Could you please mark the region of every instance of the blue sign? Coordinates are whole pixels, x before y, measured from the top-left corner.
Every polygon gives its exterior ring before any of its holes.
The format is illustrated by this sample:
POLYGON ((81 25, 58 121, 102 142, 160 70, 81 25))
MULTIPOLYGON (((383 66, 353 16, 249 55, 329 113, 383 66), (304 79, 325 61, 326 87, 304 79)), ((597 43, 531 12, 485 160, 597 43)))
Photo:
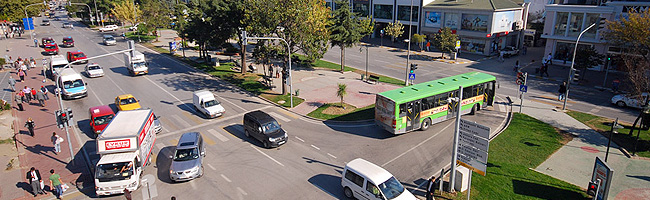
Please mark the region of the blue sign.
POLYGON ((23 18, 23 22, 24 30, 34 30, 34 28, 33 19, 31 18, 23 18))
POLYGON ((413 73, 409 73, 409 75, 408 79, 410 80, 414 80, 415 78, 415 74, 413 73))
POLYGON ((171 41, 173 42, 169 42, 170 51, 171 53, 175 53, 176 49, 177 51, 177 46, 175 41, 171 41))
POLYGON ((520 85, 519 91, 525 93, 527 92, 527 85, 520 85))

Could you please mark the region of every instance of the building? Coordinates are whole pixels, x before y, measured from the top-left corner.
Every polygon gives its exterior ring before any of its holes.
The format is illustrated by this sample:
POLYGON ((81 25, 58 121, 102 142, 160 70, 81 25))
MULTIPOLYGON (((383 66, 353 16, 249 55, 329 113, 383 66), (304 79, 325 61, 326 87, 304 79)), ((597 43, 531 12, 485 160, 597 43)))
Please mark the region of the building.
MULTIPOLYGON (((598 23, 602 17, 610 21, 620 21, 621 18, 627 17, 627 13, 633 10, 637 11, 646 10, 650 5, 650 1, 644 0, 633 0, 629 1, 621 0, 600 1, 594 0, 563 0, 546 6, 546 19, 542 38, 546 38, 545 55, 552 55, 553 64, 567 65, 571 64, 575 42, 580 33, 592 24, 596 23, 596 25, 584 33, 579 43, 579 48, 584 47, 593 46, 598 53, 607 55, 612 59, 609 65, 609 70, 623 70, 622 64, 618 58, 623 48, 607 45, 607 41, 603 39, 603 32, 606 30, 598 30, 598 23)), ((592 70, 605 71, 605 66, 593 66, 592 70)))

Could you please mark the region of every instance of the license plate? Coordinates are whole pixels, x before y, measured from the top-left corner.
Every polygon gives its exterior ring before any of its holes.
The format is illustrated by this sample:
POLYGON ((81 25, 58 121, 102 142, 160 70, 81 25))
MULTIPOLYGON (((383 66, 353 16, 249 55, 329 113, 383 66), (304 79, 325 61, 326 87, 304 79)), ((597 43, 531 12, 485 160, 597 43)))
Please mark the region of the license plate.
POLYGON ((278 145, 281 145, 285 143, 287 141, 282 141, 278 142, 278 145))

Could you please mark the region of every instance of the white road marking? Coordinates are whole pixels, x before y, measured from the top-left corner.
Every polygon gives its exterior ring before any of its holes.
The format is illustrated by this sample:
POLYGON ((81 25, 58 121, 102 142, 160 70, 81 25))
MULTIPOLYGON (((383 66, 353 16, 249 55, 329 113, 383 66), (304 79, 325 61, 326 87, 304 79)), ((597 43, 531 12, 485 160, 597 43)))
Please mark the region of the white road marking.
POLYGON ((260 150, 251 144, 250 146, 257 151, 273 161, 280 165, 284 167, 284 165, 270 156, 260 150))
POLYGON ((216 96, 224 101, 229 103, 230 104, 231 104, 236 107, 242 110, 246 111, 247 110, 242 107, 236 104, 235 104, 228 100, 218 95, 214 95, 216 96))
POLYGON ((397 159, 411 151, 425 143, 431 139, 435 137, 439 134, 444 131, 452 125, 455 123, 451 123, 437 133, 431 136, 425 140, 419 143, 408 150, 404 152, 396 157, 381 165, 381 167, 383 167, 397 159))
POLYGON ((391 64, 391 62, 389 62, 381 60, 374 60, 374 62, 378 62, 382 63, 391 64))
POLYGON ((314 149, 320 150, 320 148, 314 145, 311 145, 311 147, 316 148, 314 149))
POLYGON ((191 125, 187 122, 185 121, 177 115, 171 115, 172 118, 176 119, 176 121, 177 121, 183 125, 183 127, 190 127, 191 125))
POLYGON ((228 182, 231 183, 232 181, 223 174, 221 174, 221 177, 228 182))
POLYGON ((281 120, 285 122, 289 122, 291 120, 284 117, 279 114, 274 112, 270 112, 269 115, 273 115, 272 116, 281 120))
POLYGON ((213 129, 210 129, 207 131, 216 137, 223 142, 225 142, 229 140, 227 137, 225 137, 217 131, 213 129))
POLYGON ((211 167, 211 169, 216 171, 216 167, 215 169, 211 164, 207 164, 210 169, 211 167))
MULTIPOLYGON (((169 95, 174 98, 177 102, 182 103, 182 101, 178 98, 160 86, 153 81, 147 76, 144 76, 145 79, 149 81, 154 85, 158 87, 158 88, 162 90, 169 95)), ((194 109, 189 106, 187 105, 189 104, 184 104, 182 105, 188 109, 188 110, 192 110, 192 113, 194 109)), ((158 67, 163 67, 155 62, 154 64, 160 66, 158 67)), ((197 114, 196 112, 195 114, 197 114)))
POLYGON ((498 104, 500 106, 498 106, 499 108, 499 112, 507 112, 507 110, 504 104, 498 104))
POLYGON ((329 153, 326 154, 331 157, 336 159, 337 157, 329 153))
POLYGON ((306 142, 305 141, 297 136, 295 136, 295 138, 302 142, 306 142))
POLYGON ((239 187, 237 187, 237 190, 243 194, 243 195, 247 195, 247 194, 244 190, 239 187))

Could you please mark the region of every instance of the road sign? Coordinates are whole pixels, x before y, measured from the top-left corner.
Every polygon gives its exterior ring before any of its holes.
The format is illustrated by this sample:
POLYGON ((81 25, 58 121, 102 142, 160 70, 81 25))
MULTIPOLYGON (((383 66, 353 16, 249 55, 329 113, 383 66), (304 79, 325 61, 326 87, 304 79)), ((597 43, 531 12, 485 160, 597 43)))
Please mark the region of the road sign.
POLYGON ((456 49, 459 49, 461 46, 461 41, 459 40, 457 40, 455 46, 456 49))
POLYGON ((467 144, 463 142, 459 142, 458 151, 459 149, 458 153, 463 155, 472 160, 475 160, 479 162, 484 164, 487 163, 488 153, 479 149, 473 147, 471 144, 467 144))
POLYGON ((600 200, 606 200, 608 195, 609 190, 614 172, 614 170, 608 166, 606 162, 604 162, 598 157, 596 157, 596 161, 595 162, 591 180, 592 181, 600 180, 600 186, 599 188, 595 199, 600 200))
POLYGON ((467 133, 468 132, 461 131, 459 134, 459 141, 461 144, 465 144, 467 146, 471 146, 483 151, 487 152, 489 148, 489 142, 487 139, 477 136, 476 135, 467 133))
POLYGON ((461 119, 459 128, 462 133, 464 131, 472 134, 477 135, 486 139, 489 139, 490 129, 490 127, 484 126, 480 124, 473 122, 467 120, 461 119))
POLYGON ((519 91, 525 93, 527 92, 527 85, 520 85, 519 91))
POLYGON ((486 164, 481 163, 476 160, 472 160, 463 155, 459 154, 458 153, 458 157, 457 164, 461 165, 475 172, 484 176, 485 176, 486 170, 486 164))
POLYGON ((410 80, 414 80, 415 78, 415 74, 413 73, 409 73, 409 75, 408 79, 410 80))
POLYGON ((34 28, 33 19, 31 18, 23 18, 23 22, 24 30, 34 30, 34 28))

